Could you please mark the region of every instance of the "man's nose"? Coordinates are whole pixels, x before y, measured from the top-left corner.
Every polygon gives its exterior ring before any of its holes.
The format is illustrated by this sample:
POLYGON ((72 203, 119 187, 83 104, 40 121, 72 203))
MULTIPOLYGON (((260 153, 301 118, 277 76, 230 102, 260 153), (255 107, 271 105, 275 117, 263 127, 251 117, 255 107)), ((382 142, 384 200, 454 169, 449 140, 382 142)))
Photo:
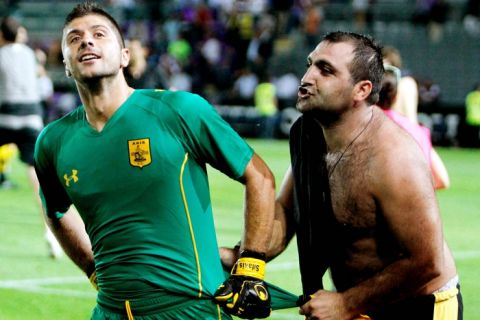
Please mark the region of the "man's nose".
POLYGON ((94 42, 92 38, 90 37, 85 37, 82 39, 81 46, 83 48, 84 48, 88 46, 93 46, 94 44, 94 42))

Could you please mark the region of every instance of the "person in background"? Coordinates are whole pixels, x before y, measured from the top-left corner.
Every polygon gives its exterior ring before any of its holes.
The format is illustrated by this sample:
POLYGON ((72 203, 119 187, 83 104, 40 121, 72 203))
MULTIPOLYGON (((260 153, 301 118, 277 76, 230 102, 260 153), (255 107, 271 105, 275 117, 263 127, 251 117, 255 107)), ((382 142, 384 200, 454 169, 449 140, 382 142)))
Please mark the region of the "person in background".
POLYGON ((260 116, 261 121, 260 126, 260 137, 269 139, 274 138, 279 116, 278 109, 278 100, 276 94, 276 88, 269 74, 265 69, 259 77, 259 81, 255 89, 254 96, 254 100, 255 106, 260 116))
POLYGON ((385 73, 382 82, 382 86, 377 104, 384 112, 387 116, 395 122, 401 127, 411 134, 422 150, 427 161, 430 165, 435 189, 447 189, 450 185, 450 181, 448 172, 442 160, 432 145, 430 131, 427 127, 415 123, 395 111, 391 109, 397 97, 397 91, 398 83, 401 78, 401 73, 399 69, 393 66, 384 63, 385 73))
POLYGON ((127 47, 130 53, 130 63, 124 71, 127 82, 131 87, 139 89, 163 89, 167 88, 164 77, 162 75, 157 65, 150 65, 147 59, 148 55, 148 48, 145 47, 139 39, 131 39, 127 41, 127 47))
POLYGON ((5 144, 0 147, 0 189, 10 189, 15 187, 16 185, 8 178, 8 174, 11 169, 11 164, 13 160, 17 154, 17 147, 13 144, 5 144))
POLYGON ((98 290, 97 303, 92 313, 92 319, 231 319, 229 313, 247 318, 264 318, 270 314, 270 294, 264 282, 265 256, 271 238, 275 187, 274 177, 265 163, 243 139, 226 123, 206 100, 197 95, 186 92, 149 89, 137 90, 129 86, 122 71, 129 65, 130 53, 115 19, 95 3, 86 2, 77 5, 66 17, 62 37, 62 48, 66 75, 75 81, 82 105, 61 119, 48 125, 38 138, 35 153, 35 167, 39 180, 47 220, 69 257, 87 275, 98 290), (214 225, 207 175, 207 164, 245 186, 244 226, 240 257, 230 276, 226 277, 220 260, 214 225), (78 209, 79 217, 69 212, 72 204, 78 209))
MULTIPOLYGON (((415 318, 420 319, 462 319, 463 308, 455 262, 444 238, 439 208, 428 163, 413 138, 376 107, 384 71, 381 50, 372 39, 356 33, 335 32, 327 34, 307 58, 308 67, 301 80, 296 108, 303 114, 291 127, 290 138, 291 165, 286 174, 276 199, 274 230, 267 259, 273 259, 285 249, 292 238, 296 235, 304 299, 299 312, 308 319, 361 319, 390 320, 415 318), (324 290, 322 278, 329 269, 335 290, 324 290)), ((226 263, 230 257, 224 249, 222 256, 226 263)))
POLYGON ((38 65, 38 74, 37 72, 40 98, 43 112, 43 118, 44 124, 46 124, 53 120, 50 115, 51 110, 50 109, 54 92, 54 87, 53 82, 46 68, 46 64, 47 58, 45 51, 40 48, 35 48, 35 54, 38 65))
POLYGON ((480 147, 480 82, 474 85, 474 88, 465 96, 465 123, 466 127, 463 131, 463 144, 467 147, 480 147))
MULTIPOLYGON (((38 66, 34 51, 24 43, 28 38, 26 29, 13 17, 7 16, 0 21, 0 146, 12 143, 16 144, 19 151, 21 161, 26 164, 27 173, 34 192, 34 198, 38 205, 38 209, 44 223, 41 211, 41 203, 38 194, 38 181, 33 166, 34 148, 37 137, 44 125, 42 116, 43 114, 38 87, 38 66)), ((49 254, 53 259, 62 256, 62 250, 49 228, 45 224, 45 236, 49 250, 49 254)))
MULTIPOLYGON (((417 82, 412 76, 405 74, 401 78, 398 84, 397 95, 392 109, 408 118, 414 123, 418 123, 419 88, 417 82)), ((391 65, 401 70, 402 70, 402 59, 399 50, 392 46, 386 46, 382 48, 382 52, 384 63, 391 65)))

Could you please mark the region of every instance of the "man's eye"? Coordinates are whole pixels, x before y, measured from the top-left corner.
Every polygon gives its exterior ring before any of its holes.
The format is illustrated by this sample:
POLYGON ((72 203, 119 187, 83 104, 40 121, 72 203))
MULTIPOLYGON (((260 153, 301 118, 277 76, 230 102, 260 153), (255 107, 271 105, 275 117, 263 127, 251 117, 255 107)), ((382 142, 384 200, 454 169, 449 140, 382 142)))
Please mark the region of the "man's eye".
POLYGON ((70 40, 70 43, 74 43, 78 41, 79 41, 80 37, 78 36, 74 36, 76 37, 72 37, 70 40))

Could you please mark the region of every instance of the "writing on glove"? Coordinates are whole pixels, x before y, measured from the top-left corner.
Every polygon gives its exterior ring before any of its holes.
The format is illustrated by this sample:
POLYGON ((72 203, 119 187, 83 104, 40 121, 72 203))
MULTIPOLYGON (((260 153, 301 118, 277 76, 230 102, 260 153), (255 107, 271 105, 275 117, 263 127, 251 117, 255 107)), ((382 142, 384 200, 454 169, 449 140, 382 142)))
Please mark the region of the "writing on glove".
POLYGON ((265 318, 269 316, 271 312, 271 300, 267 285, 263 280, 265 273, 265 255, 245 250, 240 255, 232 270, 230 277, 216 290, 214 297, 214 301, 223 307, 226 312, 245 319, 261 318, 265 318))

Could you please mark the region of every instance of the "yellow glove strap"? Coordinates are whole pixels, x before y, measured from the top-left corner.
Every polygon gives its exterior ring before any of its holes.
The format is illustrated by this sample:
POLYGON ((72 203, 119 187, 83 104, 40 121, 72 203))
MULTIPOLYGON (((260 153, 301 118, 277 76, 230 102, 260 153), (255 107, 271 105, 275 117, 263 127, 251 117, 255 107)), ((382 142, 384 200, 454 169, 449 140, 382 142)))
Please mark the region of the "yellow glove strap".
POLYGON ((252 277, 261 280, 263 280, 265 276, 265 268, 266 262, 260 259, 245 257, 243 257, 238 259, 235 267, 233 273, 235 275, 252 277))
POLYGON ((94 289, 98 291, 99 290, 97 282, 96 272, 94 271, 90 276, 89 278, 90 282, 94 288, 94 289))

